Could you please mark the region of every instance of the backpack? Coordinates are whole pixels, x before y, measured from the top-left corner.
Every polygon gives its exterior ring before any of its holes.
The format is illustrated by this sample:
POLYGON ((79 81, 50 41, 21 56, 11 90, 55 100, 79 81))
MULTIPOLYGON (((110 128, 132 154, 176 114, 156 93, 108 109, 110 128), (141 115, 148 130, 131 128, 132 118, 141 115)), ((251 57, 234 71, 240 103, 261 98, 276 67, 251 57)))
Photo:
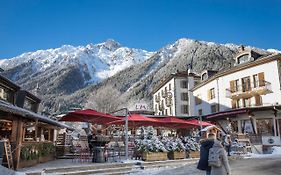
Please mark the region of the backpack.
POLYGON ((222 165, 222 163, 219 152, 220 150, 221 149, 217 149, 213 147, 209 149, 208 161, 208 165, 212 167, 221 167, 222 165))

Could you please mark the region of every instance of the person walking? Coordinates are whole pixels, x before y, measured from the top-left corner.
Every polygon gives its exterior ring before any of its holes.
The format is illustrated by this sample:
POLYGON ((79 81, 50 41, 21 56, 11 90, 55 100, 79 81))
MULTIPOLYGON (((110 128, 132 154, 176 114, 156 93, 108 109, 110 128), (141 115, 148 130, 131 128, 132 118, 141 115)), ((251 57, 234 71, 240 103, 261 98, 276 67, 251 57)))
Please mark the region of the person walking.
POLYGON ((206 171, 206 175, 210 175, 211 173, 211 168, 208 164, 209 149, 213 147, 214 142, 215 138, 215 135, 212 133, 211 133, 207 136, 209 137, 201 142, 200 151, 200 157, 197 167, 197 169, 201 170, 206 171))
MULTIPOLYGON (((212 148, 210 152, 214 152, 214 154, 218 154, 216 156, 218 157, 219 165, 220 166, 211 166, 211 174, 209 175, 230 175, 230 166, 228 160, 228 156, 227 158, 226 152, 224 148, 220 142, 216 140, 215 140, 212 148)), ((210 160, 210 157, 209 158, 210 160)))
POLYGON ((232 143, 230 135, 226 135, 224 142, 224 145, 227 152, 227 155, 230 156, 231 148, 232 143))

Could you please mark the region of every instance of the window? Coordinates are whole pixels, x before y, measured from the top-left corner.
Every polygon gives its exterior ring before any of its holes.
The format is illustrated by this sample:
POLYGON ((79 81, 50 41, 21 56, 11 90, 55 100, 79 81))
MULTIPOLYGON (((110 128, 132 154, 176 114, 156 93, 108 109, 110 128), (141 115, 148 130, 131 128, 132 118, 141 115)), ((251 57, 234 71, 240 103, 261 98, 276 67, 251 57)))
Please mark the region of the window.
POLYGON ((238 121, 233 121, 229 122, 231 123, 231 128, 234 133, 238 133, 238 121))
POLYGON ((218 112, 218 104, 215 104, 211 105, 211 113, 215 113, 218 112))
POLYGON ((12 92, 12 91, 9 90, 5 88, 0 86, 0 99, 1 99, 8 102, 13 103, 14 103, 14 96, 12 92))
POLYGON ((169 90, 171 90, 171 82, 169 85, 169 90))
POLYGON ((36 108, 37 104, 33 101, 28 98, 26 98, 24 102, 24 104, 23 108, 30 110, 34 112, 36 112, 37 109, 36 108))
POLYGON ((172 107, 168 108, 170 109, 170 115, 173 115, 172 107))
POLYGON ((208 100, 214 99, 215 97, 215 89, 213 88, 211 89, 209 89, 208 92, 208 100))
POLYGON ((203 81, 207 79, 208 77, 207 73, 204 73, 201 78, 202 80, 203 81))
POLYGON ((258 79, 258 75, 256 74, 254 75, 253 76, 253 84, 254 88, 258 87, 259 86, 258 79))
POLYGON ((195 97, 195 104, 198 105, 202 103, 202 99, 201 99, 200 95, 199 95, 195 97))
POLYGON ((198 111, 198 115, 201 116, 202 114, 202 109, 199 109, 198 111))
POLYGON ((243 92, 250 91, 251 89, 250 77, 249 76, 247 77, 242 78, 242 88, 243 92))
POLYGON ((186 80, 182 80, 184 81, 181 81, 181 83, 180 87, 183 88, 188 88, 188 82, 186 80))
POLYGON ((181 93, 181 100, 184 101, 188 101, 188 93, 181 93))
POLYGON ((241 120, 242 124, 241 122, 242 129, 242 133, 247 133, 251 134, 254 133, 253 127, 251 121, 249 120, 241 120))
POLYGON ((168 109, 165 109, 165 113, 163 114, 168 115, 168 109))
POLYGON ((158 110, 158 105, 156 103, 155 107, 155 111, 157 114, 158 110))
POLYGON ((250 55, 248 54, 246 54, 241 56, 237 59, 237 63, 240 64, 244 63, 249 61, 250 55))
POLYGON ((250 98, 247 98, 243 99, 243 106, 246 107, 250 107, 251 105, 251 99, 250 98))
POLYGON ((272 136, 274 132, 273 121, 272 119, 258 119, 256 120, 257 128, 257 132, 259 135, 268 136, 272 136))
POLYGON ((181 108, 181 112, 184 114, 188 114, 189 111, 188 106, 189 105, 182 105, 181 108))
POLYGON ((24 141, 35 141, 35 132, 36 128, 35 126, 35 122, 26 122, 24 125, 24 141))

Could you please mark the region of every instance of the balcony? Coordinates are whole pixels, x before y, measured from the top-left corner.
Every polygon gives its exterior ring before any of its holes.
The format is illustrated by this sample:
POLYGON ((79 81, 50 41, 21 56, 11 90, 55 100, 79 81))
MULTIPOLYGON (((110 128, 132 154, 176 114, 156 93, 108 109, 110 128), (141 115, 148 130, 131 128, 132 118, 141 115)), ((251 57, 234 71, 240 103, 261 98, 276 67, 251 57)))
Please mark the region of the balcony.
POLYGON ((164 109, 164 104, 159 103, 159 111, 163 111, 164 109))
POLYGON ((155 98, 155 100, 158 104, 160 101, 160 96, 156 95, 155 98))
POLYGON ((231 89, 230 88, 226 89, 226 97, 229 98, 233 99, 248 98, 258 95, 264 95, 270 93, 272 93, 271 84, 270 82, 264 81, 255 81, 257 82, 246 83, 241 85, 235 86, 231 89))
POLYGON ((166 97, 165 102, 166 106, 168 107, 172 106, 172 97, 168 97, 170 96, 166 97))
POLYGON ((164 98, 168 97, 167 96, 167 92, 168 94, 167 90, 162 90, 161 92, 161 96, 164 98))

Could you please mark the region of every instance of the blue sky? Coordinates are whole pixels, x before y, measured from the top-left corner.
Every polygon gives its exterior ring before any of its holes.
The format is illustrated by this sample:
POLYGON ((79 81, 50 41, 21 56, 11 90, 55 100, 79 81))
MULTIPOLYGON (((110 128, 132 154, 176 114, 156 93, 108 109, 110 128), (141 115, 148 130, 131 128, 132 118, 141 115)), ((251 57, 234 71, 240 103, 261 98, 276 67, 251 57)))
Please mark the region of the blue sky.
POLYGON ((79 45, 85 45, 89 43, 100 43, 110 38, 116 40, 125 46, 145 49, 150 51, 154 51, 183 37, 200 40, 211 41, 219 43, 229 43, 250 45, 262 48, 273 48, 281 50, 281 0, 269 0, 265 1, 253 0, 193 0, 0 0, 0 58, 9 58, 25 52, 58 47, 64 44, 79 45))

